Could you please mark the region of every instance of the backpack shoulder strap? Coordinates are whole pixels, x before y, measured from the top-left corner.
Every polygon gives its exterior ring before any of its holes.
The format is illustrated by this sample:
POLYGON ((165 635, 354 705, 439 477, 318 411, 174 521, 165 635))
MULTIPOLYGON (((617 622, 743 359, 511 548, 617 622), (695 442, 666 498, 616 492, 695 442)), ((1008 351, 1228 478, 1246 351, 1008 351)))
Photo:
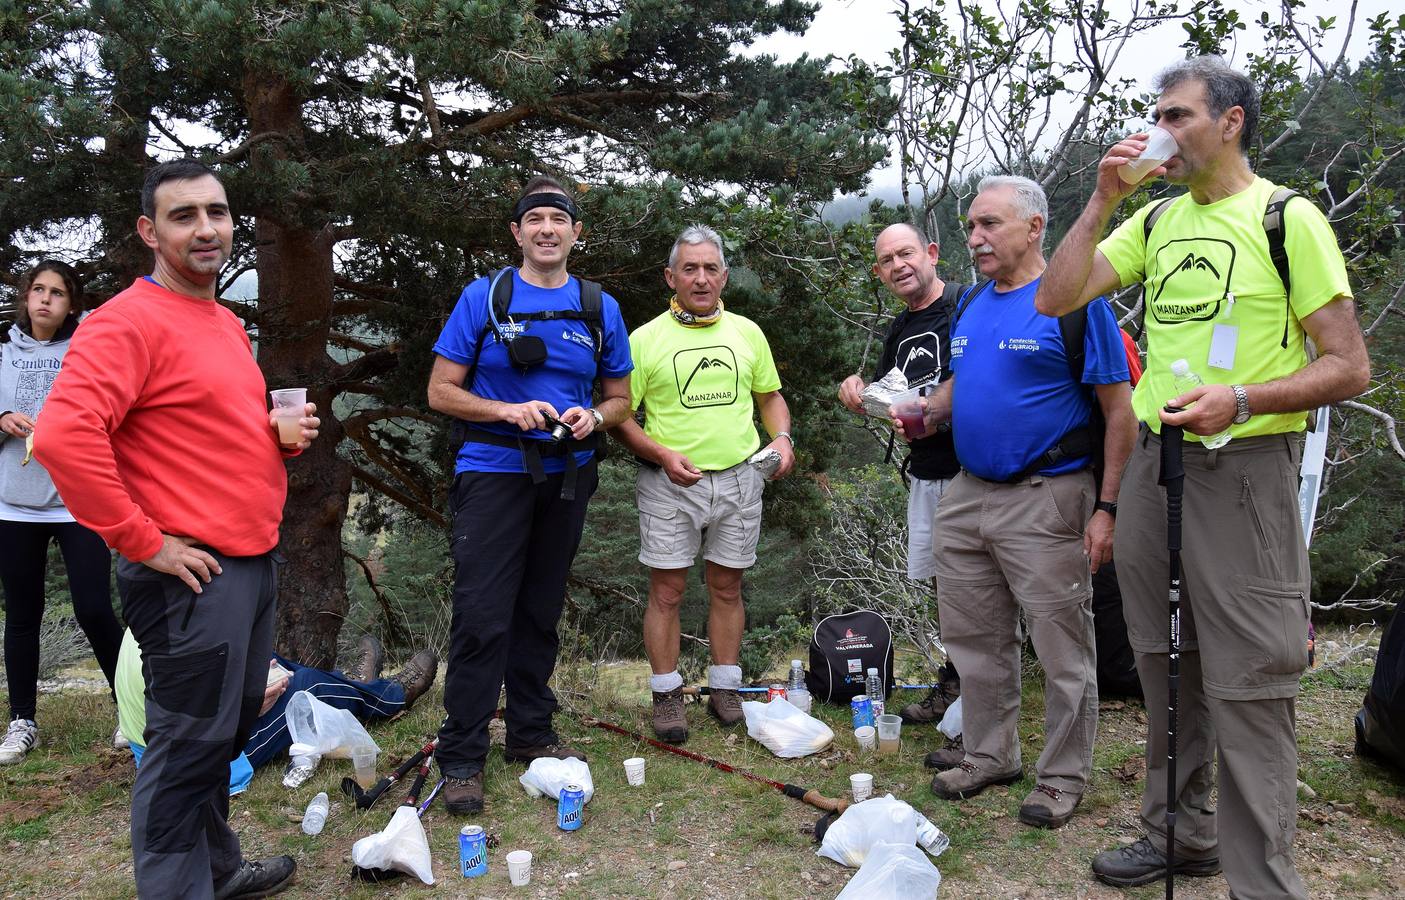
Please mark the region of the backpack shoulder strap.
POLYGON ((1058 322, 1066 356, 1070 375, 1075 385, 1081 386, 1086 362, 1086 351, 1085 342, 1087 315, 1087 304, 1059 317, 1058 322))
POLYGON ((1291 281, 1289 263, 1285 246, 1285 209, 1291 199, 1301 195, 1289 188, 1277 187, 1266 205, 1263 221, 1263 226, 1267 239, 1270 258, 1283 286, 1285 297, 1284 328, 1280 346, 1286 348, 1288 344, 1289 320, 1291 308, 1291 281))
POLYGON ((1164 198, 1156 202, 1145 218, 1143 226, 1144 243, 1149 243, 1151 234, 1154 228, 1156 223, 1176 197, 1164 198))
POLYGON ((949 310, 947 311, 954 311, 957 304, 965 293, 968 286, 949 282, 945 282, 940 302, 949 310))
POLYGON ((510 308, 513 285, 513 268, 504 267, 493 274, 489 288, 489 317, 477 336, 474 356, 462 385, 464 390, 471 391, 483 346, 488 334, 497 331, 496 323, 507 318, 510 308))
POLYGON ((1263 227, 1267 237, 1270 257, 1287 294, 1291 289, 1291 284, 1288 260, 1285 247, 1285 239, 1284 214, 1287 203, 1299 194, 1290 188, 1280 187, 1273 192, 1267 204, 1263 219, 1263 227))
POLYGON ((595 343, 595 360, 598 365, 603 352, 603 290, 600 283, 578 277, 580 285, 580 299, 582 316, 590 330, 595 343))
POLYGON ((990 279, 966 288, 955 307, 955 311, 951 317, 950 326, 953 330, 961 316, 969 307, 976 297, 980 295, 987 286, 993 283, 990 279))

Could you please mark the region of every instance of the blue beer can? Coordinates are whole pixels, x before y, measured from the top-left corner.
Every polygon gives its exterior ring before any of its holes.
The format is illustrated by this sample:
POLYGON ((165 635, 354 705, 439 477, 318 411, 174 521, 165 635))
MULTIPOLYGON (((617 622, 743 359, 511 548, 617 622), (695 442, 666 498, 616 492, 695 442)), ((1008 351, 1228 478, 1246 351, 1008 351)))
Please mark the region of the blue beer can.
POLYGON ((486 875, 488 871, 486 852, 486 837, 482 826, 467 825, 462 828, 459 839, 461 875, 468 878, 486 875))
POLYGON ((573 831, 579 829, 583 823, 584 790, 580 785, 569 784, 559 793, 558 812, 558 827, 565 831, 573 831))
POLYGON ((874 726, 875 723, 871 700, 867 695, 858 695, 851 700, 851 710, 854 729, 867 726, 874 726))

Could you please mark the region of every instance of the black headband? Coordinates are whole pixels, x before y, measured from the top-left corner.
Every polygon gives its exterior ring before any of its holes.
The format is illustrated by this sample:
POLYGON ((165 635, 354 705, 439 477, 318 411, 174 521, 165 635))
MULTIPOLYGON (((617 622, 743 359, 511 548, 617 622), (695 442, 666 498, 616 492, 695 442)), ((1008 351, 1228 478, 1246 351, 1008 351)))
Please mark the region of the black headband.
POLYGON ((518 201, 514 209, 511 221, 518 224, 526 213, 532 209, 547 206, 558 209, 568 214, 574 224, 579 218, 579 211, 573 200, 565 194, 553 191, 543 191, 526 195, 518 201))

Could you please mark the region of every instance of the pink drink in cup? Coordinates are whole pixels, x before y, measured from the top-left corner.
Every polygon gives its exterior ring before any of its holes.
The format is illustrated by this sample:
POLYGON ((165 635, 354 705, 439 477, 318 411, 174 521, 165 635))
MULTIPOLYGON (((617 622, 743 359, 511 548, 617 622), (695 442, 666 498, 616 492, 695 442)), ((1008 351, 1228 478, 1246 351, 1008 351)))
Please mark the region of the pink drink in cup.
POLYGON ((278 426, 279 443, 288 446, 296 446, 302 439, 300 420, 304 414, 307 400, 305 387, 270 391, 274 415, 278 426))
POLYGON ((910 440, 925 436, 928 432, 925 421, 921 395, 919 390, 912 389, 895 396, 891 409, 895 418, 902 423, 904 435, 910 440))

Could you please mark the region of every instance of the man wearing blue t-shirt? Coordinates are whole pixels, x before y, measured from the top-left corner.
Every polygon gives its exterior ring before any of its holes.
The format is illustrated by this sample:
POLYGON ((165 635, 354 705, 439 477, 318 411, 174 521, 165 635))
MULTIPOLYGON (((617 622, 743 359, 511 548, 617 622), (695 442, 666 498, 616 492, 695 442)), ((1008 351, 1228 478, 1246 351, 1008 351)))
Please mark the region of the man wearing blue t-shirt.
POLYGON ((465 288, 433 349, 436 355, 428 389, 429 406, 466 423, 450 496, 455 582, 444 697, 446 715, 436 756, 445 778, 444 805, 454 815, 483 810, 483 768, 489 748, 488 726, 505 682, 506 759, 523 762, 544 757, 585 759, 581 752, 561 746, 550 722, 557 705, 549 684, 559 645, 556 629, 564 601, 566 579, 582 534, 587 504, 597 485, 594 433, 619 424, 630 412, 629 372, 632 368, 628 335, 615 299, 603 293, 595 316, 581 302, 586 285, 567 273, 567 258, 583 227, 575 204, 558 181, 542 176, 530 180, 517 204, 509 227, 523 254, 522 267, 499 274, 512 280, 507 309, 495 310, 491 278, 482 277, 465 288), (592 385, 599 377, 602 401, 592 409, 592 385))
POLYGON ((1024 823, 1053 829, 1067 822, 1080 801, 1090 776, 1098 708, 1090 573, 1110 558, 1119 480, 1135 434, 1125 353, 1112 308, 1101 298, 1087 308, 1081 380, 1076 381, 1059 320, 1036 313, 1032 302, 1045 265, 1041 247, 1048 215, 1045 195, 1035 181, 998 175, 984 179, 968 213, 969 245, 985 281, 963 298, 950 332, 952 377, 929 399, 929 420, 950 418, 961 471, 948 489, 938 513, 934 539, 946 646, 963 677, 964 761, 934 777, 933 792, 946 799, 966 799, 992 785, 1009 784, 1022 778, 1019 735, 1021 615, 1045 673, 1045 747, 1037 765, 1037 785, 1019 808, 1024 823), (1105 469, 1100 489, 1095 484, 1089 423, 1095 396, 1107 424, 1103 447, 1105 469))

